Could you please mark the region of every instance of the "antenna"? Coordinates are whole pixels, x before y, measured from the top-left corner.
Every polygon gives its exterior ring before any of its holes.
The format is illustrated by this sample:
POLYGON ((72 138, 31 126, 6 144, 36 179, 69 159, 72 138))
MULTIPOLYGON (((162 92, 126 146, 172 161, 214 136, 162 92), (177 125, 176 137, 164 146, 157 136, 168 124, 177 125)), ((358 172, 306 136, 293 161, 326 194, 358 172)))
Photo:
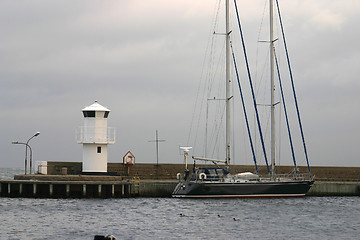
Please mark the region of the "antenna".
POLYGON ((193 147, 184 147, 186 146, 182 147, 180 146, 179 148, 185 152, 189 152, 192 148, 193 147))
POLYGON ((187 164, 188 152, 193 148, 188 146, 188 147, 183 146, 185 147, 179 147, 180 149, 184 151, 185 168, 186 170, 187 168, 188 162, 187 164))
POLYGON ((156 154, 157 164, 156 164, 158 167, 159 159, 159 148, 158 143, 160 142, 164 142, 167 140, 159 140, 158 137, 158 130, 156 130, 156 138, 157 139, 153 140, 147 142, 155 142, 156 144, 156 154))

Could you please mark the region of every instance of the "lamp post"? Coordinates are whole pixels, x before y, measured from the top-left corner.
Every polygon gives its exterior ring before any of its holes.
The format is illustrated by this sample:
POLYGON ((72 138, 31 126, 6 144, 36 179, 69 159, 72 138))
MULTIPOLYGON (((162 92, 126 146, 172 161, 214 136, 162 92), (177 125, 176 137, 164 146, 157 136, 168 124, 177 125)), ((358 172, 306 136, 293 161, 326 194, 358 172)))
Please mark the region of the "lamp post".
MULTIPOLYGON (((30 138, 29 139, 27 142, 27 146, 29 147, 30 151, 30 174, 32 174, 32 164, 33 166, 32 161, 32 151, 29 144, 29 141, 33 138, 39 135, 40 133, 39 131, 37 132, 30 138)), ((27 152, 27 149, 26 150, 27 152)))
POLYGON ((19 144, 26 145, 25 160, 25 176, 27 173, 27 149, 29 146, 30 150, 30 154, 32 154, 32 151, 30 146, 26 143, 15 141, 13 141, 12 144, 19 144))
POLYGON ((30 140, 35 137, 39 135, 40 133, 41 132, 36 132, 31 138, 30 137, 26 143, 15 141, 11 143, 14 144, 19 144, 26 145, 25 158, 25 176, 27 173, 27 148, 31 149, 30 150, 30 174, 32 174, 32 150, 29 144, 30 140))

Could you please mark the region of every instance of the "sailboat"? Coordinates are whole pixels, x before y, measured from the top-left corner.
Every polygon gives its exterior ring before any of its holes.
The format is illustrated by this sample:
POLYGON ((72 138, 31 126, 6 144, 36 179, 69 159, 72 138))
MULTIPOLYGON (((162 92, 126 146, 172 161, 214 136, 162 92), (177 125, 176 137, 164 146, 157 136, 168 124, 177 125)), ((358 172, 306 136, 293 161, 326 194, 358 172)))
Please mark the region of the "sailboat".
MULTIPOLYGON (((230 63, 231 59, 230 48, 229 8, 229 0, 225 0, 226 47, 226 67, 225 71, 226 89, 226 121, 225 125, 226 135, 226 141, 225 160, 211 159, 203 157, 192 157, 194 161, 194 168, 192 174, 188 168, 188 153, 192 147, 184 147, 180 148, 184 151, 185 167, 184 174, 177 173, 178 182, 171 196, 179 198, 260 198, 287 197, 304 197, 314 182, 313 178, 311 174, 309 164, 308 165, 309 175, 299 175, 295 162, 295 173, 293 177, 276 175, 275 164, 275 131, 274 110, 276 104, 274 98, 274 87, 271 90, 271 153, 271 171, 267 163, 268 175, 264 177, 259 175, 256 166, 256 173, 248 172, 234 174, 230 174, 230 148, 231 144, 230 131, 230 101, 232 97, 230 93, 230 63), (215 167, 196 167, 196 161, 202 161, 214 163, 215 167)), ((273 15, 274 1, 270 0, 270 61, 270 74, 271 86, 274 86, 274 68, 276 57, 274 51, 273 20, 273 15)), ((308 163, 305 142, 303 136, 302 127, 301 131, 307 163, 308 163)), ((256 108, 255 96, 253 94, 254 106, 256 108)), ((297 116, 301 127, 300 115, 297 116)), ((234 1, 236 10, 237 11, 236 1, 234 1)), ((257 119, 259 127, 260 125, 259 119, 257 119)), ((263 149, 265 154, 265 148, 263 144, 263 149)), ((238 20, 240 26, 239 17, 238 20)))

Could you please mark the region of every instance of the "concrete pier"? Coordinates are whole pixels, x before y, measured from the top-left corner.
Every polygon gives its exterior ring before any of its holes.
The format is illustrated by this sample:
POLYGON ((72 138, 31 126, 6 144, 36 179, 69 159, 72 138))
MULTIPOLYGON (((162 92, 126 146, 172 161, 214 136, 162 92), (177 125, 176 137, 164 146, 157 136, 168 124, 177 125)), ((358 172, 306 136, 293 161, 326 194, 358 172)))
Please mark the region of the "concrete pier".
POLYGON ((307 194, 307 196, 360 196, 360 182, 324 182, 318 181, 317 183, 316 181, 307 194))
POLYGON ((49 181, 27 180, 0 180, 0 197, 19 197, 42 198, 111 198, 134 197, 138 196, 138 190, 136 193, 134 183, 129 181, 49 181))
MULTIPOLYGON (((177 183, 177 181, 164 180, 143 180, 136 179, 129 181, 61 181, 27 180, 0 180, 0 197, 19 197, 42 198, 113 198, 136 197, 171 197, 171 194, 177 183)), ((315 182, 314 184, 306 196, 360 196, 360 182, 315 182)))
POLYGON ((165 180, 159 181, 154 181, 149 180, 145 181, 141 181, 139 187, 139 196, 142 197, 171 197, 171 195, 174 189, 178 182, 176 181, 163 181, 165 180))
MULTIPOLYGON (((160 165, 145 163, 138 163, 130 167, 120 163, 113 163, 109 162, 107 172, 112 172, 129 179, 135 177, 139 177, 142 179, 155 180, 176 180, 176 173, 184 173, 184 164, 158 164, 160 165)), ((315 181, 352 182, 360 182, 360 167, 335 167, 315 166, 310 168, 315 181)), ((47 174, 52 175, 65 175, 62 171, 65 167, 68 175, 78 175, 82 173, 82 162, 53 162, 47 161, 47 174)), ((255 170, 253 165, 232 165, 230 173, 235 174, 241 172, 254 172, 255 170)), ((277 174, 286 174, 291 172, 294 170, 293 166, 277 166, 277 174)), ((259 165, 258 167, 260 175, 267 176, 266 166, 259 165)), ((307 173, 308 171, 307 167, 303 166, 298 166, 299 173, 307 173)), ((193 164, 188 164, 188 169, 193 170, 193 164)), ((214 166, 212 165, 202 165, 198 164, 197 166, 214 166)))
MULTIPOLYGON (((67 163, 61 162, 48 162, 47 168, 47 172, 53 175, 44 175, 40 174, 32 175, 15 175, 13 180, 0 180, 0 197, 23 197, 46 198, 111 198, 134 197, 171 197, 171 194, 177 183, 175 177, 177 172, 183 172, 183 165, 177 164, 136 164, 129 169, 121 164, 108 164, 108 171, 119 175, 112 176, 86 175, 81 175, 81 163, 71 162, 67 163), (66 168, 66 174, 60 170, 66 168)), ((307 196, 360 196, 360 167, 314 167, 312 170, 315 182, 308 193, 307 196)), ((232 172, 251 171, 251 166, 233 165, 232 172)), ((283 166, 279 168, 278 173, 288 172, 292 170, 290 167, 283 166)), ((302 173, 308 169, 300 169, 302 173)))

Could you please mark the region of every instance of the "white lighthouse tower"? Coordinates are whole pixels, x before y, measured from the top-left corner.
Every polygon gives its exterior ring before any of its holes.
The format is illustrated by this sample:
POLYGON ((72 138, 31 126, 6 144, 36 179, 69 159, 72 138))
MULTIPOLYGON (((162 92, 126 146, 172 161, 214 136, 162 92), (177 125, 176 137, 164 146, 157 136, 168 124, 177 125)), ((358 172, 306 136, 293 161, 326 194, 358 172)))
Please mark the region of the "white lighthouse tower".
POLYGON ((83 145, 83 163, 82 168, 83 173, 107 173, 107 148, 108 144, 115 144, 115 129, 107 126, 107 120, 110 110, 104 107, 96 101, 93 104, 83 109, 82 110, 84 118, 84 126, 79 127, 79 130, 77 134, 77 142, 83 145))

